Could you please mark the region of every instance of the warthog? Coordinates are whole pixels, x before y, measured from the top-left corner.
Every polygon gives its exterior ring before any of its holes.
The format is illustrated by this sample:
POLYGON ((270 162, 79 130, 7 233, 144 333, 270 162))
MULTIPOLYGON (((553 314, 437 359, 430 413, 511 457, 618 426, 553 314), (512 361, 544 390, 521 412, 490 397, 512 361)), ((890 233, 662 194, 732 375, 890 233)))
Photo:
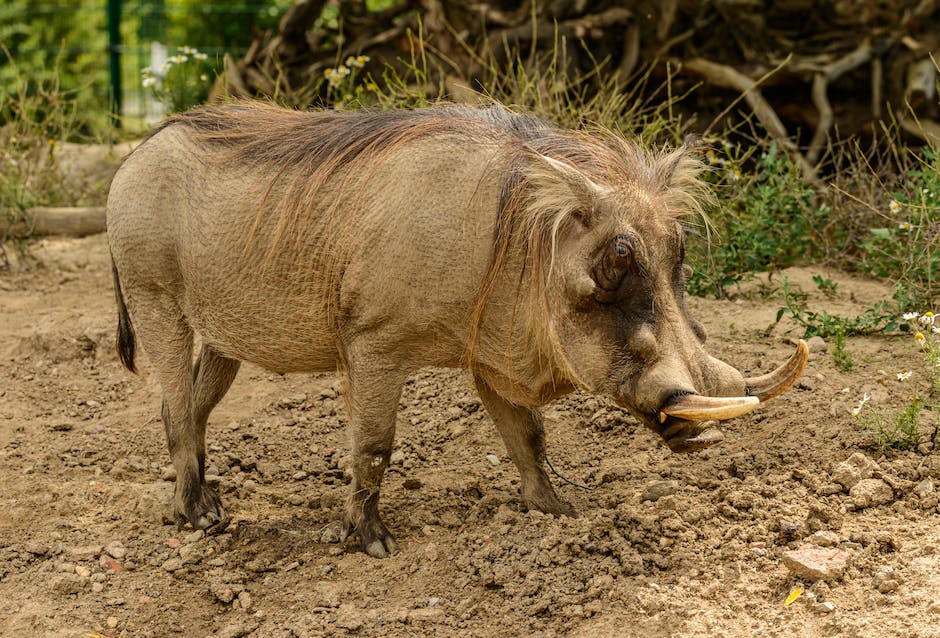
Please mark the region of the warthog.
POLYGON ((340 370, 344 382, 351 437, 352 481, 345 513, 343 538, 357 530, 364 552, 381 558, 397 548, 379 515, 379 489, 392 449, 398 400, 407 376, 426 366, 467 368, 520 474, 524 504, 555 515, 575 515, 572 507, 557 497, 544 470, 545 448, 540 406, 577 388, 608 397, 659 433, 674 450, 700 448, 716 438, 706 423, 739 415, 784 390, 799 376, 806 359, 805 345, 778 371, 751 380, 705 352, 703 328, 686 314, 683 216, 697 216, 705 193, 687 148, 651 153, 613 134, 573 132, 496 106, 480 109, 453 105, 407 111, 290 111, 260 103, 203 108, 171 117, 128 157, 111 184, 107 218, 118 310, 118 349, 122 362, 134 372, 136 331, 164 392, 162 415, 176 476, 175 499, 178 521, 202 529, 227 524, 218 495, 204 482, 205 430, 209 413, 228 390, 243 360, 280 373, 340 370), (193 364, 194 333, 201 335, 201 352, 193 364))

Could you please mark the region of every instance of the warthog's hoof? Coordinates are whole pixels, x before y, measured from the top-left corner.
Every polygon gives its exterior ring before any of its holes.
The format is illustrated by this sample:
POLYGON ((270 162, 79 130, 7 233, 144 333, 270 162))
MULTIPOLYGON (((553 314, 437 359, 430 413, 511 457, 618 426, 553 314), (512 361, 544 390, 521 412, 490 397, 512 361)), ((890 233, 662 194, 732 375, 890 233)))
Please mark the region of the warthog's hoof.
POLYGON ((208 533, 216 533, 226 530, 231 520, 222 507, 220 498, 214 490, 205 485, 200 485, 189 498, 184 498, 182 504, 178 496, 176 507, 177 514, 176 519, 177 528, 182 528, 188 521, 194 530, 204 530, 208 533))
POLYGON ((360 540, 360 549, 367 554, 375 558, 384 558, 398 551, 398 546, 394 538, 379 518, 365 520, 358 526, 354 525, 349 521, 344 522, 343 528, 339 539, 344 542, 354 533, 358 533, 360 540))

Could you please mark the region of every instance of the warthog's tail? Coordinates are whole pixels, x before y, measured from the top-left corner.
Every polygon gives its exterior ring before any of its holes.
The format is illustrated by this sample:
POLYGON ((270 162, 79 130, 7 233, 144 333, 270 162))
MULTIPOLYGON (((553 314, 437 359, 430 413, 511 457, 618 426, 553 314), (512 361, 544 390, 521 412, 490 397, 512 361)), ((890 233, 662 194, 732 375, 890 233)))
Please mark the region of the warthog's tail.
POLYGON ((112 260, 112 269, 118 314, 118 321, 116 341, 116 347, 120 360, 127 369, 133 373, 137 372, 135 364, 136 339, 135 334, 124 299, 117 269, 112 260))

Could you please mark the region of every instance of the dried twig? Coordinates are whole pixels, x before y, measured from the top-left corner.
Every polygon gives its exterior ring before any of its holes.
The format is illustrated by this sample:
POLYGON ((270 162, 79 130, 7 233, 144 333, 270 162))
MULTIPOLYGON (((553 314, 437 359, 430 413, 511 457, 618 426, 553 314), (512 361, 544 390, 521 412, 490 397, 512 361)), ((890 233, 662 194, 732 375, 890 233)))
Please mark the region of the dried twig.
MULTIPOLYGON (((764 128, 788 153, 800 167, 804 178, 811 182, 818 182, 819 178, 814 167, 802 155, 774 110, 762 95, 758 87, 770 77, 790 62, 789 57, 777 67, 759 79, 755 80, 731 67, 700 58, 696 58, 682 62, 683 67, 702 76, 710 83, 716 86, 734 89, 741 92, 741 98, 745 99, 764 128)), ((723 112, 722 115, 732 108, 738 100, 734 100, 723 112)))

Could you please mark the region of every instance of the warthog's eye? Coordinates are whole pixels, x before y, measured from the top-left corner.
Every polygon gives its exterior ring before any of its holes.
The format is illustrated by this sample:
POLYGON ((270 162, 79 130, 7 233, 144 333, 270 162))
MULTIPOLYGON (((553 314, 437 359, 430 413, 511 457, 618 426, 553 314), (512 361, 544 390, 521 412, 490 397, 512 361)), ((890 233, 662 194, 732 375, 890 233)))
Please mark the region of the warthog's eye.
POLYGON ((624 236, 616 236, 602 251, 594 273, 594 278, 598 286, 595 296, 601 303, 610 303, 616 300, 616 293, 619 289, 626 275, 634 271, 636 266, 632 246, 629 238, 624 236))

